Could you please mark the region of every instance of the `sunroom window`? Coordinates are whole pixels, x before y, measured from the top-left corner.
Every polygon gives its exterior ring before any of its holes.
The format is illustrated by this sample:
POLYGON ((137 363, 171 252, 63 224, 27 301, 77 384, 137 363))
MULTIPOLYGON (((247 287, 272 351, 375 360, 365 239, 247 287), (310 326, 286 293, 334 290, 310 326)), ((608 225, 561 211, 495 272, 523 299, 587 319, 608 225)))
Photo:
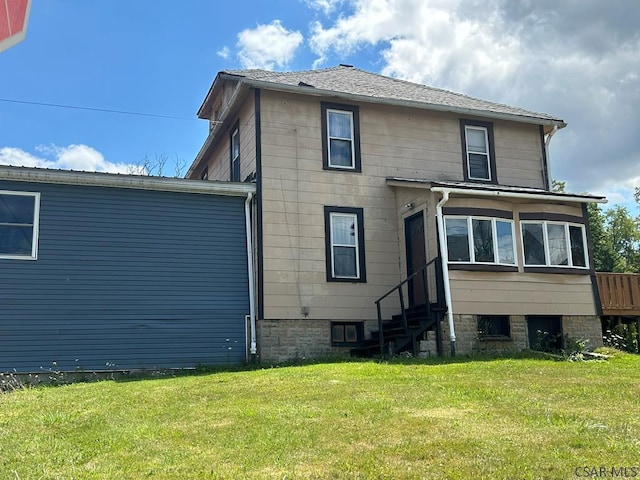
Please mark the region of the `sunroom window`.
POLYGON ((586 237, 584 225, 561 222, 539 221, 522 221, 522 237, 524 252, 524 260, 525 266, 546 266, 563 267, 586 268, 588 264, 586 252, 586 237))
POLYGON ((448 257, 448 261, 454 263, 471 263, 515 265, 514 226, 511 220, 484 217, 462 216, 445 216, 448 257))

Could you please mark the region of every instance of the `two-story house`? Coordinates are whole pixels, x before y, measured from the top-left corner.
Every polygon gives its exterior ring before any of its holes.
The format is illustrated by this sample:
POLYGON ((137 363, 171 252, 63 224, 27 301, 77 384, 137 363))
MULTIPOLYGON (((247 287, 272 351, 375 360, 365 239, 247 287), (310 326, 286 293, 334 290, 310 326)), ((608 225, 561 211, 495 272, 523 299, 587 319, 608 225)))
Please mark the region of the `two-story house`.
POLYGON ((381 348, 399 350, 437 339, 436 351, 446 355, 497 349, 512 350, 533 347, 562 335, 590 339, 592 347, 602 344, 598 296, 590 248, 586 203, 606 201, 601 197, 553 193, 550 188, 548 142, 566 123, 554 117, 342 66, 294 73, 257 70, 225 71, 218 73, 197 115, 210 122, 210 133, 187 174, 188 178, 257 183, 252 206, 255 310, 251 312, 256 327, 252 349, 264 361, 320 356, 359 346, 362 353, 379 341, 378 306, 382 320, 407 312, 389 327, 381 348), (430 322, 419 318, 422 304, 432 306, 430 322))

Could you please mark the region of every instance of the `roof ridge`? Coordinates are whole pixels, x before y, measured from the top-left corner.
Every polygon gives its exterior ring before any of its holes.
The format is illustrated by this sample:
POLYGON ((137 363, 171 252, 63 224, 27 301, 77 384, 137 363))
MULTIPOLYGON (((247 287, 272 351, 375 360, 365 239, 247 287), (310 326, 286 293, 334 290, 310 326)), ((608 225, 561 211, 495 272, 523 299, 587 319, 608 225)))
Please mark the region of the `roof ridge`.
POLYGON ((256 68, 251 69, 227 70, 222 70, 222 72, 227 73, 233 74, 239 72, 259 72, 271 74, 276 74, 291 75, 309 73, 322 72, 343 69, 352 69, 359 70, 359 69, 340 64, 340 65, 318 69, 297 70, 291 71, 283 71, 271 70, 256 68))

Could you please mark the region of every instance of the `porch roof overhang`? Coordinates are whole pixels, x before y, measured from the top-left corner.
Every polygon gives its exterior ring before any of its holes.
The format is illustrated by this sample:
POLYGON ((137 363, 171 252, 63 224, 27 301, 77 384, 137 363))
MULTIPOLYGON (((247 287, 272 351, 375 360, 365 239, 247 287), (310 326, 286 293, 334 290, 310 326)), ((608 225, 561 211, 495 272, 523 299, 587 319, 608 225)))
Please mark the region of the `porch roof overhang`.
POLYGON ((554 202, 583 203, 607 203, 606 197, 593 195, 558 193, 536 188, 510 186, 451 181, 437 181, 417 178, 387 177, 386 181, 389 186, 396 187, 404 187, 426 189, 436 193, 442 193, 447 190, 450 195, 483 196, 492 197, 515 198, 554 202))

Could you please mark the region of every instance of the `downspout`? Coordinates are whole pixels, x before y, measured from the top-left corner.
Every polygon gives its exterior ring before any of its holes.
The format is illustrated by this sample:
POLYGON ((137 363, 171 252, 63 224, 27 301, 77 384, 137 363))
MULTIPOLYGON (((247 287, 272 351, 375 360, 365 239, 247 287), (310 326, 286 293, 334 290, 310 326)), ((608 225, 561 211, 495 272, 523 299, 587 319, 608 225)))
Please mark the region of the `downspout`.
POLYGON ((442 193, 442 198, 436 206, 436 211, 440 249, 442 256, 441 262, 442 266, 445 299, 447 306, 448 323, 450 333, 451 355, 454 358, 456 350, 456 340, 453 315, 450 283, 448 265, 448 253, 442 208, 449 201, 449 190, 443 188, 442 193))
POLYGON ((554 125, 552 130, 547 135, 544 144, 546 158, 547 166, 546 165, 547 171, 547 187, 550 192, 552 189, 552 183, 550 163, 549 149, 549 145, 551 140, 553 136, 558 130, 558 126, 554 125))
POLYGON ((256 330, 255 301, 254 303, 254 271, 253 256, 252 235, 251 222, 250 207, 253 196, 253 193, 249 192, 245 201, 245 213, 246 235, 248 270, 249 301, 250 319, 250 353, 253 360, 257 353, 256 330))

